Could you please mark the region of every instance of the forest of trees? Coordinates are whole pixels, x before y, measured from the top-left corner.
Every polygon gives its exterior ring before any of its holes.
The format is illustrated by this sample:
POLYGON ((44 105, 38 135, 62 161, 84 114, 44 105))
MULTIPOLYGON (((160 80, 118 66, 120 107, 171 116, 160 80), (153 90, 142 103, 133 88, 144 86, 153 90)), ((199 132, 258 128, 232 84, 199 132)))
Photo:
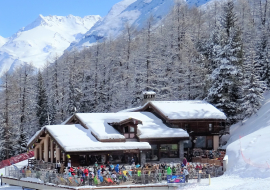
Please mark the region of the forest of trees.
POLYGON ((143 30, 138 31, 126 23, 125 30, 117 39, 108 38, 88 48, 66 52, 60 57, 55 56, 55 60, 51 63, 47 62, 42 70, 38 71, 30 64, 19 67, 12 73, 5 73, 1 80, 0 103, 0 160, 26 151, 26 144, 29 138, 44 125, 51 124, 60 124, 75 112, 115 112, 140 105, 142 98, 142 90, 152 90, 157 93, 156 100, 206 100, 224 112, 228 118, 228 124, 232 124, 245 119, 255 113, 260 109, 263 92, 270 87, 270 11, 269 0, 236 0, 234 1, 220 1, 212 3, 210 7, 190 7, 177 2, 171 11, 161 23, 156 24, 155 18, 151 17, 147 21, 143 30))

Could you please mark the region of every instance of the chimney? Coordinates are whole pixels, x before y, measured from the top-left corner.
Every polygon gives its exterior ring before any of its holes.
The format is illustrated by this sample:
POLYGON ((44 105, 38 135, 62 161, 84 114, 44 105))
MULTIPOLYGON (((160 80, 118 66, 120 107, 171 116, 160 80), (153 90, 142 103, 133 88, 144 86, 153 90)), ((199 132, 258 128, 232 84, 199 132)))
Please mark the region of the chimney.
POLYGON ((143 91, 143 100, 141 104, 142 107, 144 105, 148 102, 156 100, 155 99, 156 93, 153 91, 143 91))

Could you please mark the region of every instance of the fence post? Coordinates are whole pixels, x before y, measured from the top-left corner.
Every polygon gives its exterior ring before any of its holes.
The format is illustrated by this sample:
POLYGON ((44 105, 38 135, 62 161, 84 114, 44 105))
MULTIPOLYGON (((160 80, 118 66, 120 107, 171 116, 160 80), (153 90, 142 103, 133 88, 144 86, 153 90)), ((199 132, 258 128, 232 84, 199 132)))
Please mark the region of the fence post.
POLYGON ((1 174, 1 187, 2 185, 2 178, 3 174, 1 174))
POLYGON ((201 181, 201 174, 202 173, 198 172, 198 178, 197 182, 200 183, 201 181))
POLYGON ((211 179, 210 174, 208 174, 209 176, 209 185, 211 185, 211 179))

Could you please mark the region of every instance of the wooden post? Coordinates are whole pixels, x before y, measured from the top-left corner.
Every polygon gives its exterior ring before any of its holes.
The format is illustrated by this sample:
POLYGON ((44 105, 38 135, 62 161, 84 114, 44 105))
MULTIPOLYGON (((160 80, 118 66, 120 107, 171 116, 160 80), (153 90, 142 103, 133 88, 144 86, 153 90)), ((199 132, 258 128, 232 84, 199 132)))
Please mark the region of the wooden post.
POLYGON ((60 149, 57 145, 56 148, 56 163, 58 159, 59 162, 60 160, 60 149))
POLYGON ((180 160, 183 161, 184 155, 184 144, 182 140, 178 142, 179 156, 180 160))
POLYGON ((36 160, 37 160, 39 156, 37 155, 39 154, 38 150, 38 146, 35 146, 34 151, 34 156, 36 160))
POLYGON ((54 154, 54 150, 53 141, 50 137, 50 162, 53 163, 54 154))
POLYGON ((42 160, 42 156, 43 158, 42 153, 42 144, 40 144, 39 149, 39 160, 42 160))
POLYGON ((66 157, 65 153, 62 153, 63 161, 66 161, 66 157))
POLYGON ((49 138, 46 134, 46 136, 44 140, 44 161, 47 162, 49 161, 49 146, 48 148, 49 144, 49 138))
POLYGON ((218 135, 214 135, 213 138, 213 146, 214 150, 217 150, 219 147, 219 136, 218 135))

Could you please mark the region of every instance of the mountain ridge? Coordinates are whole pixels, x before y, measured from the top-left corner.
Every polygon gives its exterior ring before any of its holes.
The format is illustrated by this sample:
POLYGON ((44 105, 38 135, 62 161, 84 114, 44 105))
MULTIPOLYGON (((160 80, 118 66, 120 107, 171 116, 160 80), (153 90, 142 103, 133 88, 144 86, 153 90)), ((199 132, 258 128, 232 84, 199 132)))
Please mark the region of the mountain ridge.
POLYGON ((12 71, 18 65, 32 62, 35 67, 40 68, 45 64, 47 60, 52 62, 56 55, 57 56, 61 56, 66 48, 74 41, 80 39, 83 35, 86 32, 99 20, 102 18, 98 15, 92 15, 86 16, 82 18, 77 16, 70 15, 66 16, 47 16, 39 15, 34 21, 25 27, 20 29, 18 32, 13 35, 4 43, 0 49, 0 76, 6 71, 12 71))
MULTIPOLYGON (((97 15, 90 15, 82 18, 77 16, 70 15, 66 16, 44 16, 40 14, 33 22, 22 28, 9 38, 4 38, 0 36, 0 76, 2 76, 5 71, 11 71, 15 69, 18 64, 31 63, 37 68, 41 68, 48 61, 50 62, 54 60, 56 56, 58 57, 62 55, 64 51, 69 51, 74 48, 81 49, 85 46, 90 46, 104 39, 109 37, 114 39, 122 33, 127 23, 131 26, 139 30, 143 28, 150 16, 153 16, 156 24, 164 18, 169 12, 174 4, 175 0, 122 0, 114 5, 110 10, 106 16, 102 18, 97 15)), ((178 0, 184 2, 191 6, 200 6, 212 1, 210 0, 178 0)))
MULTIPOLYGON (((76 43, 71 44, 71 46, 66 50, 72 50, 75 46, 77 49, 81 49, 85 46, 90 46, 101 40, 105 38, 115 38, 119 36, 122 32, 126 23, 137 29, 142 29, 150 16, 153 16, 155 19, 155 25, 160 21, 167 15, 174 4, 175 0, 124 0, 114 5, 107 15, 101 20, 94 25, 84 36, 81 40, 76 43)), ((181 2, 186 3, 190 6, 201 6, 213 0, 178 0, 181 2)))

